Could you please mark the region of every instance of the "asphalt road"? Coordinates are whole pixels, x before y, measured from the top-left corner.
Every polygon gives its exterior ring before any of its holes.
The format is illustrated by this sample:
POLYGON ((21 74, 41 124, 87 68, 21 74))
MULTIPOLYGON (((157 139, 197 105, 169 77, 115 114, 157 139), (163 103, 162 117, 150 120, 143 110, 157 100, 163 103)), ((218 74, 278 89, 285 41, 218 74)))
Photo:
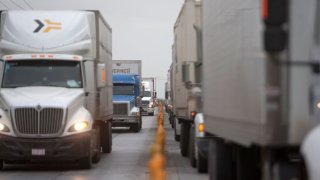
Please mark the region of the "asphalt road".
MULTIPOLYGON (((85 170, 77 169, 77 166, 70 164, 24 164, 5 165, 5 167, 0 174, 0 180, 18 180, 22 179, 43 180, 100 180, 149 180, 149 175, 147 166, 149 158, 149 148, 153 141, 155 136, 156 126, 156 116, 143 116, 143 130, 139 133, 133 133, 125 129, 117 129, 113 134, 113 150, 111 154, 103 154, 101 160, 98 164, 94 164, 92 170, 85 170)), ((179 144, 173 140, 173 132, 166 119, 166 151, 167 165, 166 171, 168 180, 203 180, 208 179, 208 174, 198 174, 195 169, 191 168, 188 159, 181 156, 179 152, 179 144)))

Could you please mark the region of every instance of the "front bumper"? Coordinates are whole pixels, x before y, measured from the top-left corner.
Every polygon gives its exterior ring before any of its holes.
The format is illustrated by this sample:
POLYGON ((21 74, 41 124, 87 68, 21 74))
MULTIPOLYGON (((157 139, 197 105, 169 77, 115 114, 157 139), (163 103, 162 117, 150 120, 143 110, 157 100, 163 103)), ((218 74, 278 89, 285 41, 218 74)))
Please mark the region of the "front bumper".
POLYGON ((115 127, 121 127, 132 126, 130 125, 135 124, 139 122, 140 116, 124 116, 114 115, 113 117, 112 126, 115 127))
POLYGON ((142 110, 142 112, 150 113, 154 113, 154 108, 152 107, 143 107, 142 110))
POLYGON ((90 149, 92 146, 92 141, 91 141, 93 134, 92 132, 87 132, 79 134, 60 138, 41 139, 39 138, 22 138, 12 137, 0 135, 0 159, 7 161, 33 161, 74 161, 80 159, 89 155, 90 149), (38 151, 42 151, 41 155, 32 154, 33 151, 38 151))
POLYGON ((208 138, 196 138, 196 143, 198 151, 201 155, 207 159, 208 157, 209 145, 210 139, 208 138))

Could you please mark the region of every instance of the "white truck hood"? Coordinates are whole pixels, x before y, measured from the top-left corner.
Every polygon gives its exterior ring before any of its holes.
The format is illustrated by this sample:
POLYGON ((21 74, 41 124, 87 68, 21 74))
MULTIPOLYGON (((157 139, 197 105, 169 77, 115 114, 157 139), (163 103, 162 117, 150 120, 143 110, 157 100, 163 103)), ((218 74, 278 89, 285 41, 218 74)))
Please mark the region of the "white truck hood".
POLYGON ((2 99, 8 106, 13 107, 35 107, 39 105, 43 107, 60 107, 65 108, 72 104, 76 101, 84 101, 84 89, 71 89, 59 87, 20 87, 22 88, 8 89, 1 89, 0 94, 2 99))

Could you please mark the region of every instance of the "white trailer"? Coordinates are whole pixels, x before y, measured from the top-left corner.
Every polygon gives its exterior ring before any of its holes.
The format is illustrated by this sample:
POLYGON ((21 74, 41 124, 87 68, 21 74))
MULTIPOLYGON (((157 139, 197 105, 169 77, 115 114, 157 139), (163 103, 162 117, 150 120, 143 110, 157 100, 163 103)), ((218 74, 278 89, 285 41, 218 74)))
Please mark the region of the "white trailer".
POLYGON ((195 76, 195 67, 198 60, 198 42, 199 28, 201 28, 201 1, 197 0, 186 0, 175 23, 174 30, 173 60, 172 68, 173 72, 172 84, 173 98, 173 126, 175 130, 175 139, 180 141, 180 147, 182 156, 187 156, 188 149, 190 128, 193 123, 197 108, 197 99, 191 93, 191 88, 195 86, 199 81, 195 76), (190 74, 189 79, 184 79, 186 74, 190 74))
POLYGON ((111 152, 112 142, 111 126, 112 114, 112 54, 111 29, 98 11, 1 11, 0 53, 3 58, 1 62, 1 69, 0 110, 0 168, 4 167, 2 162, 39 161, 77 161, 82 168, 91 168, 92 162, 98 162, 100 158, 100 151, 107 153, 111 152))
MULTIPOLYGON (((306 136, 319 123, 320 115, 319 103, 320 99, 319 22, 319 1, 313 0, 308 1, 292 0, 265 0, 261 2, 248 0, 241 1, 231 0, 204 0, 203 11, 203 96, 205 131, 215 137, 211 139, 209 151, 209 167, 210 179, 255 179, 305 179, 303 171, 303 159, 299 151, 300 147, 306 136)), ((310 160, 319 154, 311 151, 310 160)), ((313 143, 320 143, 314 137, 313 143)))

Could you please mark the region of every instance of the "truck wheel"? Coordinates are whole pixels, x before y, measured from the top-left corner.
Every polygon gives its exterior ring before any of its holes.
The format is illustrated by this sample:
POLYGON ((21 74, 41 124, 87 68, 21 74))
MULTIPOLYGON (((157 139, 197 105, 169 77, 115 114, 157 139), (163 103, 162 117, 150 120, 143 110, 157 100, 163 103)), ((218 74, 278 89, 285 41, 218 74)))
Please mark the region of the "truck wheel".
POLYGON ((228 145, 224 144, 223 140, 221 140, 216 138, 210 141, 208 157, 209 165, 209 179, 212 180, 232 180, 234 176, 232 165, 232 147, 228 145))
POLYGON ((186 157, 188 155, 189 139, 189 135, 190 125, 187 123, 182 122, 181 127, 180 145, 180 151, 182 156, 186 157))
POLYGON ((104 153, 110 153, 112 150, 112 127, 111 122, 110 120, 105 123, 101 123, 100 125, 101 135, 100 139, 102 151, 104 153))
POLYGON ((204 157, 198 152, 196 163, 197 169, 199 173, 207 173, 208 171, 208 162, 206 158, 204 157))
POLYGON ((140 128, 139 126, 140 130, 138 131, 141 131, 142 127, 142 116, 140 116, 140 128))
POLYGON ((79 165, 81 169, 91 169, 92 165, 92 153, 90 149, 89 151, 89 155, 79 160, 79 165))
POLYGON ((174 135, 175 141, 178 141, 176 142, 180 141, 180 135, 177 134, 176 129, 176 123, 175 118, 173 122, 174 122, 174 135))
POLYGON ((171 124, 171 127, 174 128, 174 122, 172 113, 169 113, 169 120, 171 124))
POLYGON ((139 124, 141 123, 138 123, 133 125, 130 127, 131 130, 136 133, 140 132, 141 128, 140 130, 140 125, 139 124))
POLYGON ((191 166, 194 168, 196 167, 196 163, 195 150, 196 146, 195 148, 195 139, 194 126, 191 126, 190 130, 189 143, 189 158, 191 166))
POLYGON ((98 163, 100 161, 101 157, 101 144, 100 140, 101 136, 100 131, 101 133, 100 128, 100 127, 98 124, 95 128, 96 132, 95 134, 96 142, 96 147, 94 153, 95 153, 92 159, 93 164, 94 163, 98 163))
POLYGON ((234 145, 234 151, 236 156, 235 161, 236 159, 236 167, 237 179, 242 180, 252 180, 261 179, 260 174, 261 170, 259 167, 261 154, 259 150, 259 149, 252 147, 248 148, 236 145, 234 145))
POLYGON ((143 119, 139 118, 138 122, 134 124, 133 123, 130 127, 130 131, 131 129, 132 131, 137 133, 141 131, 142 125, 142 120, 143 119))
POLYGON ((0 169, 1 171, 4 167, 4 161, 2 160, 0 160, 0 169))

